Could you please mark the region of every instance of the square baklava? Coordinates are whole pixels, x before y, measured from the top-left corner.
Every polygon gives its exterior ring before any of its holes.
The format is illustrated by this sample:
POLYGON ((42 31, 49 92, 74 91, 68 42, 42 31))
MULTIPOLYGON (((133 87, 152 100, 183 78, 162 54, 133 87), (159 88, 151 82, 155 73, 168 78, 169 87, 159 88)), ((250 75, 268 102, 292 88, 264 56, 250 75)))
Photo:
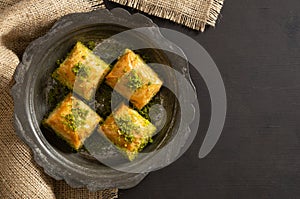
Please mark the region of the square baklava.
POLYGON ((67 57, 54 72, 52 75, 52 77, 68 87, 70 89, 74 91, 85 99, 90 101, 96 90, 107 74, 110 69, 109 65, 107 64, 97 56, 93 54, 94 53, 80 42, 77 42, 75 46, 67 57))
POLYGON ((129 100, 136 108, 141 109, 155 96, 160 89, 163 83, 156 73, 145 63, 141 57, 130 50, 126 49, 124 54, 120 57, 109 74, 106 77, 106 82, 107 84, 129 100))
POLYGON ((151 122, 144 118, 136 111, 123 104, 121 104, 111 115, 107 117, 103 124, 98 128, 98 131, 103 134, 126 155, 129 160, 133 160, 140 151, 147 145, 150 140, 151 143, 151 138, 154 134, 156 132, 156 128, 151 122))
POLYGON ((50 128, 60 137, 68 143, 77 151, 83 144, 85 139, 90 136, 93 131, 96 127, 98 123, 102 120, 101 117, 82 101, 75 97, 70 93, 65 98, 62 102, 57 105, 57 106, 43 122, 46 127, 50 128))

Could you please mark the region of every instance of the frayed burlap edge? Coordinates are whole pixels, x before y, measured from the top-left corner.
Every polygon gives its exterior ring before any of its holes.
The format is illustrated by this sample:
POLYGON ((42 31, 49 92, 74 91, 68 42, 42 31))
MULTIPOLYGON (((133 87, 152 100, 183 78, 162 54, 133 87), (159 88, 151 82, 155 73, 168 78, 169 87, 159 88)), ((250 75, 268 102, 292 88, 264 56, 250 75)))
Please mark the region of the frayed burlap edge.
MULTIPOLYGON (((167 7, 160 4, 153 5, 152 3, 150 7, 149 1, 145 0, 109 0, 123 5, 125 5, 137 9, 151 15, 161 17, 186 26, 193 29, 203 31, 205 30, 205 26, 208 25, 215 27, 216 22, 223 6, 224 0, 209 0, 211 1, 203 4, 207 4, 208 7, 205 9, 206 5, 201 6, 198 10, 204 9, 208 10, 206 14, 200 17, 196 17, 189 15, 183 14, 180 7, 176 10, 167 7)), ((195 0, 200 1, 202 0, 195 0)))
MULTIPOLYGON (((209 16, 206 22, 207 24, 212 26, 215 27, 215 25, 220 13, 223 6, 224 0, 212 0, 212 3, 210 8, 209 9, 209 13, 208 17, 209 16)), ((202 31, 204 31, 204 27, 205 28, 204 26, 202 31)))

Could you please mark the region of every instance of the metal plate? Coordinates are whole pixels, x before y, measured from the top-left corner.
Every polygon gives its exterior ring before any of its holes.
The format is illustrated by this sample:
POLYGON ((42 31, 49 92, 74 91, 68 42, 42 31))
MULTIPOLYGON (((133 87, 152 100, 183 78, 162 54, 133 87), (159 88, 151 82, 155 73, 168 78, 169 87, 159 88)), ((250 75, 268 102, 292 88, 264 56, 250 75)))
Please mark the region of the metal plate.
MULTIPOLYGON (((44 168, 45 172, 57 180, 64 179, 71 187, 80 187, 85 186, 92 191, 115 187, 123 189, 132 187, 138 184, 148 173, 136 173, 124 172, 113 169, 101 163, 93 157, 86 153, 74 153, 64 150, 60 143, 54 142, 41 126, 41 122, 44 116, 49 110, 46 97, 49 85, 47 80, 55 68, 55 61, 68 53, 73 45, 78 41, 88 41, 92 40, 101 42, 103 40, 121 32, 135 28, 144 27, 157 27, 149 18, 139 14, 132 15, 123 9, 118 8, 111 11, 105 10, 99 10, 87 13, 78 13, 67 15, 59 20, 46 35, 32 42, 27 48, 23 56, 22 62, 18 66, 14 77, 16 82, 12 89, 12 93, 15 105, 15 113, 14 115, 17 134, 30 146, 34 154, 35 161, 44 168)), ((178 53, 185 57, 181 50, 162 36, 159 31, 152 31, 150 34, 154 36, 155 40, 144 37, 138 34, 131 36, 138 42, 145 42, 149 46, 154 48, 144 49, 144 53, 148 54, 154 62, 165 64, 170 66, 183 73, 189 78, 187 62, 170 52, 164 52, 156 49, 157 46, 178 53)), ((163 101, 163 105, 167 113, 167 120, 166 124, 155 138, 153 143, 144 149, 151 152, 165 145, 176 136, 180 115, 178 108, 178 103, 174 95, 166 89, 162 89, 159 95, 163 101)), ((174 148, 168 153, 179 154, 180 146, 183 146, 189 134, 189 128, 186 124, 181 136, 177 136, 177 148, 174 148)), ((143 165, 150 165, 155 158, 152 152, 152 156, 146 156, 131 163, 133 168, 143 168, 143 165)), ((175 77, 165 72, 164 81, 171 83, 176 82, 175 77)), ((92 145, 98 138, 86 140, 92 145)), ((168 160, 161 159, 166 165, 168 160)))

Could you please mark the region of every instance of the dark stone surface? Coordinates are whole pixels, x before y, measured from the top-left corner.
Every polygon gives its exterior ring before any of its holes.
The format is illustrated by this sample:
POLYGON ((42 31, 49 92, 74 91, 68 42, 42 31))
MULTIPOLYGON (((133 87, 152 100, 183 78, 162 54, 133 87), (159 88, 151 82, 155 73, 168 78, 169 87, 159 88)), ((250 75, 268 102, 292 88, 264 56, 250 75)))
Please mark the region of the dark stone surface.
MULTIPOLYGON (((198 159, 198 154, 208 123, 208 117, 210 113, 209 104, 207 100, 207 91, 200 76, 192 70, 192 77, 197 88, 201 111, 201 122, 198 134, 190 149, 177 161, 168 167, 150 174, 137 186, 128 190, 120 190, 120 199, 135 198, 173 198, 205 199, 224 198, 250 199, 257 198, 298 198, 300 194, 300 160, 299 156, 300 148, 299 142, 300 90, 300 55, 300 1, 296 0, 281 1, 277 0, 258 0, 244 1, 233 0, 225 2, 221 17, 216 28, 208 28, 203 34, 162 19, 151 17, 158 26, 174 29, 189 35, 206 48, 218 66, 224 80, 228 101, 228 109, 226 123, 221 138, 211 153, 205 159, 198 159)), ((105 1, 109 9, 119 5, 105 1)), ((137 12, 130 8, 126 9, 131 12, 137 12)))

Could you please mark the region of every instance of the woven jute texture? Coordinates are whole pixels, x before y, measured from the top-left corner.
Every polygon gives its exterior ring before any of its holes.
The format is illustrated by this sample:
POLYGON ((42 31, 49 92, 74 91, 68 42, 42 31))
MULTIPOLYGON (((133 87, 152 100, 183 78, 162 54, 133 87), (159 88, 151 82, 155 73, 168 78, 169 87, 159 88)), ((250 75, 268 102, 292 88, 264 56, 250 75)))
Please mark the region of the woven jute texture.
POLYGON ((102 199, 111 198, 117 198, 117 189, 106 190, 95 192, 90 192, 85 188, 74 189, 70 187, 63 181, 56 181, 44 173, 42 169, 34 162, 31 151, 27 145, 25 144, 16 136, 13 125, 13 101, 9 91, 14 82, 12 77, 16 67, 21 59, 19 59, 28 43, 47 32, 49 29, 58 18, 69 13, 80 12, 84 12, 103 7, 103 2, 96 0, 6 0, 0 1, 0 150, 0 198, 31 198, 52 199, 56 198, 61 199, 71 199, 76 198, 81 199, 98 198, 102 199))
POLYGON ((168 19, 177 23, 182 24, 193 29, 198 30, 204 31, 206 25, 215 26, 217 20, 220 12, 223 5, 224 0, 109 0, 111 1, 137 9, 149 14, 168 19))

